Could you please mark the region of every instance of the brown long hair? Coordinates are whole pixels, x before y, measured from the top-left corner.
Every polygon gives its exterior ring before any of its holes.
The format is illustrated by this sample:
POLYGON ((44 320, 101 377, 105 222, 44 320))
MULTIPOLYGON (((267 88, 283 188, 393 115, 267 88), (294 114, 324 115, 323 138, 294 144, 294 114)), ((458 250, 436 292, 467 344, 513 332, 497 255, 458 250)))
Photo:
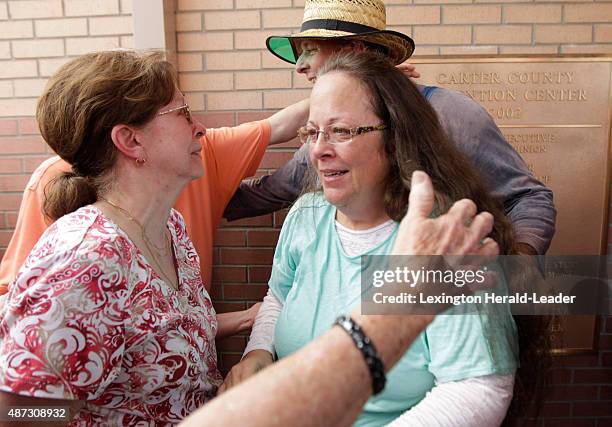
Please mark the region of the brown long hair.
POLYGON ((65 64, 50 78, 37 106, 36 117, 42 136, 50 147, 63 159, 72 165, 72 172, 64 173, 52 180, 45 189, 44 215, 54 220, 83 206, 95 202, 101 189, 105 188, 112 179, 112 170, 117 157, 117 151, 111 139, 111 130, 117 124, 141 126, 153 119, 158 109, 171 101, 177 86, 176 74, 172 65, 163 59, 163 52, 153 52, 140 54, 133 51, 119 50, 86 54, 65 64))
MULTIPOLYGON (((419 169, 426 172, 430 177, 435 188, 436 214, 444 214, 456 201, 466 198, 473 200, 479 211, 489 211, 494 217, 494 227, 490 236, 499 244, 502 255, 517 255, 516 245, 511 224, 504 213, 501 201, 493 199, 482 177, 469 160, 445 134, 433 109, 414 84, 379 52, 361 52, 341 52, 331 57, 319 71, 319 76, 331 72, 340 72, 352 77, 366 88, 374 112, 387 126, 383 136, 385 152, 389 161, 389 171, 385 187, 384 204, 387 215, 396 221, 401 221, 407 210, 412 171, 419 169)), ((545 381, 545 373, 550 363, 549 352, 550 342, 547 330, 548 318, 534 316, 514 316, 518 331, 520 352, 514 398, 505 423, 509 425, 516 425, 525 414, 525 405, 536 398, 545 381)), ((321 189, 312 173, 307 186, 309 191, 321 189)))

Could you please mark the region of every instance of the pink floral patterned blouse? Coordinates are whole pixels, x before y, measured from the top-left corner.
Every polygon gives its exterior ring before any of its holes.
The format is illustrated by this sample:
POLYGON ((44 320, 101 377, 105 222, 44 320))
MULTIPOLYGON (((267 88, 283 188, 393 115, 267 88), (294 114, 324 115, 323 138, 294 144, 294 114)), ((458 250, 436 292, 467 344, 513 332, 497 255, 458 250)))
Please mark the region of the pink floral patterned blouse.
POLYGON ((179 287, 177 292, 161 279, 125 233, 93 206, 86 206, 62 218, 50 227, 34 248, 11 287, 0 325, 0 390, 30 396, 83 400, 87 403, 70 425, 162 425, 176 423, 213 397, 222 381, 218 368, 214 338, 217 331, 216 315, 209 296, 201 281, 198 256, 186 232, 182 217, 173 209, 168 222, 178 271, 179 287))

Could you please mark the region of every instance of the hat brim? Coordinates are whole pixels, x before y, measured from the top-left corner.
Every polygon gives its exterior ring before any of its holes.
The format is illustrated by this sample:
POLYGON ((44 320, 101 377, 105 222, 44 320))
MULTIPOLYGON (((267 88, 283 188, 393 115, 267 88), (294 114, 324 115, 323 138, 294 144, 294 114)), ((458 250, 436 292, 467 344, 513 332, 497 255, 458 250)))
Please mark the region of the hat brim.
POLYGON ((361 40, 383 48, 384 52, 395 65, 399 64, 407 60, 411 56, 414 51, 415 47, 413 40, 409 37, 401 33, 389 30, 383 30, 357 34, 335 30, 317 29, 311 29, 289 36, 271 36, 266 39, 266 46, 271 53, 280 59, 289 63, 296 64, 299 53, 297 50, 295 41, 306 39, 322 40, 333 39, 361 40))

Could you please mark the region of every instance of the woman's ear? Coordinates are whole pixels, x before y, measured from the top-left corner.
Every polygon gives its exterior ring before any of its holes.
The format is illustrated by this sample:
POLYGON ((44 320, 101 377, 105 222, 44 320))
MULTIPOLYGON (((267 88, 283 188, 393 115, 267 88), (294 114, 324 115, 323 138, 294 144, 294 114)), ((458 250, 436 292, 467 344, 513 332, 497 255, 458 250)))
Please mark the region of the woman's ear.
POLYGON ((111 138, 117 149, 127 157, 134 160, 144 159, 145 157, 144 147, 138 142, 136 130, 132 127, 124 124, 116 124, 111 131, 111 138))

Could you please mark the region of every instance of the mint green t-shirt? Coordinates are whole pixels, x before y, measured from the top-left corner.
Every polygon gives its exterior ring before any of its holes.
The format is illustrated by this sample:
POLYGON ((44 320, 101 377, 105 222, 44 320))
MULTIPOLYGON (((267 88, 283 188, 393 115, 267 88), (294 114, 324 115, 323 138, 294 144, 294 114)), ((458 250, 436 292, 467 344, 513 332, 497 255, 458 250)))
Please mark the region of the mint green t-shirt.
MULTIPOLYGON (((283 305, 275 330, 275 347, 279 357, 286 357, 328 331, 338 315, 350 313, 360 300, 361 290, 361 256, 349 256, 344 252, 335 228, 335 207, 328 203, 320 193, 310 193, 300 198, 286 217, 276 250, 269 285, 274 294, 283 305)), ((404 356, 387 375, 387 384, 383 392, 369 400, 355 426, 380 426, 390 422, 419 402, 437 382, 454 381, 472 377, 495 374, 510 374, 516 370, 518 349, 516 328, 510 313, 492 315, 441 315, 418 337, 404 356)), ((397 225, 390 237, 364 255, 386 254, 390 252, 397 234, 397 225)))

